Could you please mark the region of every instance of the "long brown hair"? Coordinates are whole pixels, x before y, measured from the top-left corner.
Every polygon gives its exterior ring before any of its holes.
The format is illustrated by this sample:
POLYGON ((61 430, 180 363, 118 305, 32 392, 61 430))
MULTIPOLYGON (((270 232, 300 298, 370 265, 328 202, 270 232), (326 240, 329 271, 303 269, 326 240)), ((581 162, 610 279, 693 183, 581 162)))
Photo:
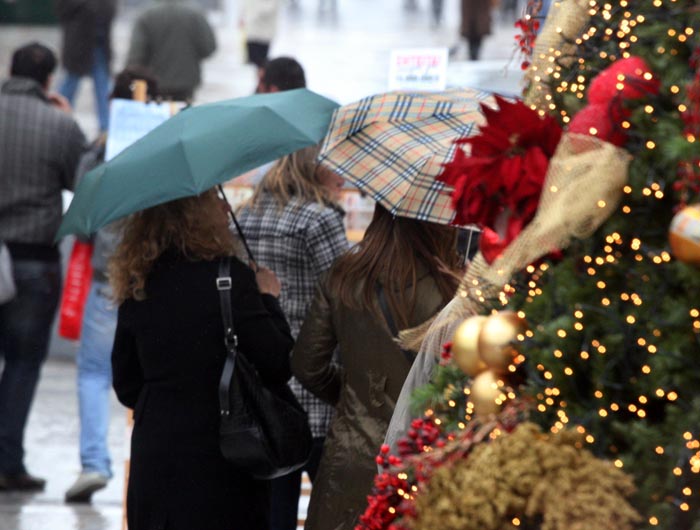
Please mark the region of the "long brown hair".
POLYGON ((382 284, 393 314, 397 319, 397 326, 404 328, 410 326, 410 317, 415 309, 419 262, 423 264, 434 279, 445 303, 453 297, 458 284, 459 257, 456 246, 458 231, 454 228, 391 215, 384 207, 377 203, 372 220, 361 242, 353 249, 337 260, 332 269, 330 282, 337 296, 344 305, 358 309, 364 308, 376 312, 375 296, 377 282, 382 284))
POLYGON ((121 240, 109 262, 109 276, 116 301, 120 303, 129 298, 140 300, 145 298, 145 281, 155 261, 168 249, 174 249, 187 258, 193 260, 212 260, 219 256, 234 255, 236 251, 237 240, 228 228, 219 198, 214 190, 210 190, 200 195, 171 201, 136 213, 125 219, 120 227, 121 240))
POLYGON ((317 170, 318 166, 316 159, 320 149, 320 145, 314 145, 294 152, 279 159, 265 175, 252 196, 246 207, 255 207, 264 192, 270 193, 281 209, 286 205, 292 197, 298 198, 303 202, 316 202, 326 205, 331 205, 335 203, 331 193, 320 181, 317 170))

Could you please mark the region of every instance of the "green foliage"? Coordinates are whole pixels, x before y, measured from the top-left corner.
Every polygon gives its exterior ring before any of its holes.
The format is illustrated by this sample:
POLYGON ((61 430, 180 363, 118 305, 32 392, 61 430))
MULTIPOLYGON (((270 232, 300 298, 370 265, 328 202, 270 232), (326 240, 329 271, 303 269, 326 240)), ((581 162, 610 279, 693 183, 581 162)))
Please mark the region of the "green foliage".
POLYGON ((459 430, 459 424, 465 421, 464 412, 466 408, 467 398, 463 389, 469 385, 469 379, 455 364, 451 363, 444 366, 439 366, 435 371, 430 383, 417 389, 412 396, 412 407, 415 417, 421 417, 426 410, 433 410, 443 423, 443 427, 449 431, 459 430))
MULTIPOLYGON (((679 107, 685 100, 685 88, 695 73, 690 66, 691 54, 699 45, 700 11, 696 2, 641 0, 611 7, 607 21, 600 10, 591 20, 597 31, 578 51, 585 64, 562 69, 562 78, 584 75, 587 83, 620 55, 620 42, 631 42, 629 52, 644 58, 661 81, 660 94, 630 104, 628 151, 634 156, 629 171, 629 188, 620 208, 590 240, 574 242, 561 263, 556 263, 536 281, 541 294, 533 299, 522 287, 509 305, 524 310, 535 334, 519 348, 527 359, 528 381, 526 390, 545 411, 534 419, 544 426, 582 425, 589 435, 590 448, 598 455, 617 460, 637 479, 636 505, 651 528, 686 530, 700 528, 700 466, 694 458, 700 457, 700 369, 700 320, 694 310, 700 309, 700 270, 672 259, 668 247, 668 229, 677 202, 673 188, 679 163, 698 156, 698 144, 686 141, 679 107), (632 11, 632 19, 642 19, 623 40, 616 36, 626 10, 632 11), (606 28, 613 28, 612 36, 606 36, 606 28)), ((563 96, 556 102, 573 115, 577 109, 563 96)), ((559 82, 550 83, 555 94, 559 82)))
MULTIPOLYGON (((616 0, 608 7, 594 3, 591 25, 597 30, 576 49, 576 61, 559 58, 560 77, 550 81, 557 117, 572 116, 587 102, 570 91, 556 91, 562 82, 579 82, 582 93, 593 78, 621 55, 620 42, 629 43, 629 53, 643 57, 661 81, 660 94, 629 104, 627 149, 634 157, 629 169, 629 185, 619 209, 589 240, 573 242, 559 262, 548 261, 549 268, 532 276, 524 273, 512 282, 517 291, 508 304, 511 309, 524 311, 534 335, 517 346, 527 359, 523 368, 528 378, 521 391, 532 398, 539 410, 532 419, 548 430, 582 425, 587 435, 588 447, 597 455, 612 459, 633 475, 638 489, 634 502, 645 521, 640 528, 672 530, 700 530, 700 286, 700 269, 674 260, 668 247, 668 228, 679 200, 673 187, 681 161, 699 157, 700 144, 689 142, 683 135, 684 126, 679 108, 686 100, 686 87, 696 72, 690 67, 692 52, 700 47, 700 4, 692 0, 616 0), (622 39, 617 33, 624 19, 638 21, 622 39), (527 284, 534 280, 539 290, 534 296, 527 284)), ((453 366, 439 367, 433 383, 415 395, 420 407, 431 406, 451 428, 464 420, 463 375, 453 366)))

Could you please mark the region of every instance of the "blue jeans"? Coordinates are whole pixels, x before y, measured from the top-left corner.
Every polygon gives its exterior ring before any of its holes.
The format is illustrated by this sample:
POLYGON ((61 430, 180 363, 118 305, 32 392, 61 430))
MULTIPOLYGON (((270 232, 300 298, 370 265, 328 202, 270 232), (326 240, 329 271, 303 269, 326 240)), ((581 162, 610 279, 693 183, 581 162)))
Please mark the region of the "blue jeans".
MULTIPOLYGON (((98 119, 100 131, 107 131, 109 120, 109 104, 110 76, 107 52, 103 47, 96 47, 94 51, 94 62, 91 71, 91 76, 93 81, 98 119)), ((59 90, 62 95, 67 98, 73 107, 75 97, 82 75, 67 71, 59 90)))
POLYGON ((23 441, 25 428, 43 362, 47 355, 51 329, 60 297, 61 287, 60 263, 56 261, 14 260, 13 264, 17 295, 13 300, 0 306, 0 353, 5 360, 0 380, 0 474, 16 474, 25 472, 23 441))
POLYGON ((271 503, 271 530, 296 530, 298 518, 298 507, 301 490, 302 471, 306 471, 312 483, 316 477, 322 454, 325 437, 313 438, 313 444, 310 458, 302 469, 272 480, 271 503))
POLYGON ((110 398, 112 385, 111 354, 117 322, 117 305, 111 298, 111 290, 106 282, 93 281, 85 307, 81 335, 81 341, 77 355, 79 412, 80 416, 80 458, 83 471, 94 471, 111 478, 111 463, 107 445, 110 410, 110 398))

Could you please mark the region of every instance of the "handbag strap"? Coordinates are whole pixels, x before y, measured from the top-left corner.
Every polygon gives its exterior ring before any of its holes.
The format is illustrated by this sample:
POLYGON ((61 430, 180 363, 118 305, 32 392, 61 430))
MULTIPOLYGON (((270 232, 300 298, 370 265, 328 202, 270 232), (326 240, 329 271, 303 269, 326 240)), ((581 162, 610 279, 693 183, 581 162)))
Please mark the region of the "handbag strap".
MULTIPOLYGON (((392 335, 394 337, 398 336, 399 332, 390 310, 383 286, 378 282, 376 285, 376 292, 379 305, 381 311, 392 335)), ((411 365, 413 364, 415 358, 412 352, 406 349, 400 348, 402 352, 411 365)))
POLYGON ((220 410, 221 415, 230 415, 230 401, 229 397, 231 382, 235 368, 237 352, 238 340, 234 327, 231 303, 231 294, 232 282, 230 274, 230 268, 231 258, 227 256, 220 259, 218 267, 218 276, 216 280, 216 286, 218 291, 224 332, 224 343, 226 347, 226 360, 219 383, 218 391, 220 410))

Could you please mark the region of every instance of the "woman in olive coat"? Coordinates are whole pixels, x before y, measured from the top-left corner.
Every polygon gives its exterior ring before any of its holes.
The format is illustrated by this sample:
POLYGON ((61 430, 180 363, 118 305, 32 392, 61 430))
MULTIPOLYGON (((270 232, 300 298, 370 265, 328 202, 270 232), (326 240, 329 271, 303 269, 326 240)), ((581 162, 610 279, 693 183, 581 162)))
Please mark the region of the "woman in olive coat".
MULTIPOLYGON (((220 453, 218 385, 226 355, 217 283, 219 257, 234 255, 235 245, 221 201, 212 190, 198 197, 177 200, 140 212, 127 221, 110 266, 110 277, 117 300, 121 302, 112 356, 113 386, 121 403, 135 410, 127 494, 127 518, 129 530, 269 530, 269 485, 231 467, 220 453)), ((277 300, 281 284, 269 269, 260 268, 256 273, 234 257, 230 266, 232 310, 240 351, 255 367, 267 385, 285 385, 290 375, 289 356, 293 341, 277 300)))
POLYGON ((457 286, 456 271, 459 260, 456 249, 456 230, 451 228, 393 216, 378 204, 373 218, 359 246, 338 259, 318 288, 292 354, 292 369, 295 376, 308 390, 336 407, 336 415, 331 424, 319 469, 313 486, 306 524, 306 530, 352 530, 366 507, 366 497, 370 493, 377 470, 375 459, 385 435, 398 396, 413 359, 413 353, 401 350, 393 340, 396 330, 415 326, 429 319, 451 299, 457 286), (336 346, 339 351, 340 363, 333 362, 336 346))

